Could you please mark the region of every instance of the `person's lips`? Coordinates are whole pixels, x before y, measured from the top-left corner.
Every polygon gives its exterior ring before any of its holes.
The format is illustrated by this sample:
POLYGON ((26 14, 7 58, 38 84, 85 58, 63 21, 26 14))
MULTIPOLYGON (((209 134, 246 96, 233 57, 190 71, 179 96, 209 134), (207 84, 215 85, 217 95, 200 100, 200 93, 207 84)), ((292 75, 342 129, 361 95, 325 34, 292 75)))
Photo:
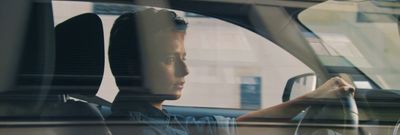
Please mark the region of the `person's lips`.
POLYGON ((174 85, 175 89, 180 90, 182 90, 184 87, 184 83, 186 82, 178 82, 174 85))

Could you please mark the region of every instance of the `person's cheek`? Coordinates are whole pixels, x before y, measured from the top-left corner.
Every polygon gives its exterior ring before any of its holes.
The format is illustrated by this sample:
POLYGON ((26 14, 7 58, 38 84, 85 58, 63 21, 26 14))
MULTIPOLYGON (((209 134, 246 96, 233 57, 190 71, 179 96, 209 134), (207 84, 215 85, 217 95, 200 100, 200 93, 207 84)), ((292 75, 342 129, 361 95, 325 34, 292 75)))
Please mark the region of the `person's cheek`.
POLYGON ((172 87, 173 78, 171 78, 171 67, 167 64, 162 64, 158 65, 159 68, 154 72, 155 74, 154 80, 157 80, 155 84, 157 85, 157 90, 159 94, 168 94, 172 87))
POLYGON ((162 64, 158 63, 151 63, 147 69, 146 81, 147 87, 148 88, 152 90, 152 93, 157 94, 162 94, 165 88, 165 80, 166 80, 164 72, 165 68, 162 64))
POLYGON ((173 65, 169 65, 166 72, 165 71, 168 88, 171 89, 169 90, 173 89, 173 86, 175 82, 175 77, 174 72, 175 74, 174 67, 173 65))

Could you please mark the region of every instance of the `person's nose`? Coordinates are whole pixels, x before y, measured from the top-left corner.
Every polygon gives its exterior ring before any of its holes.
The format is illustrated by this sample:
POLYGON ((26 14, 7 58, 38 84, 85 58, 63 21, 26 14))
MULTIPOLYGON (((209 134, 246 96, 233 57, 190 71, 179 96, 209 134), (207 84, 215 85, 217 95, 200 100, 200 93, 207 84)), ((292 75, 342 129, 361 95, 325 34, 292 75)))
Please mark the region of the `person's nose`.
POLYGON ((189 72, 188 68, 186 64, 183 60, 179 60, 176 64, 176 75, 179 77, 183 77, 188 75, 189 73, 189 72))

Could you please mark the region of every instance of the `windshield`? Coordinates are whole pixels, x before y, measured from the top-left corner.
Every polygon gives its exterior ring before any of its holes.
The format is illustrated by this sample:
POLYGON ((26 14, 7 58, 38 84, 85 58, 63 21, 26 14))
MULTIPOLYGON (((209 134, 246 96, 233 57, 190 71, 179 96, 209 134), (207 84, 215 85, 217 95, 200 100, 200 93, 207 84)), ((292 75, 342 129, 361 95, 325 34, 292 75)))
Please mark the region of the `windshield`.
POLYGON ((298 19, 309 31, 304 32, 307 39, 314 50, 325 67, 337 69, 341 69, 352 68, 356 69, 366 76, 370 82, 366 81, 355 82, 357 87, 361 88, 372 89, 374 84, 383 89, 400 89, 400 62, 398 59, 400 56, 400 51, 399 20, 400 8, 395 5, 397 3, 385 5, 378 1, 327 1, 305 10, 299 14, 298 19))

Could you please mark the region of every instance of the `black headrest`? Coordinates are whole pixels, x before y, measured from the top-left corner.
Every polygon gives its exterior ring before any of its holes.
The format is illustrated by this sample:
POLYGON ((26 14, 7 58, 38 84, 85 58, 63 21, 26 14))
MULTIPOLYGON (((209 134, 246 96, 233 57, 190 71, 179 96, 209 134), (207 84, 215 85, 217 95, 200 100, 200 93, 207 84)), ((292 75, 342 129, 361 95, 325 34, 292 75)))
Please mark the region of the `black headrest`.
POLYGON ((96 94, 100 86, 102 80, 104 69, 104 50, 103 31, 101 19, 96 14, 86 13, 74 17, 64 22, 57 25, 55 29, 56 49, 55 71, 50 93, 63 94, 78 94, 92 96, 96 94))

